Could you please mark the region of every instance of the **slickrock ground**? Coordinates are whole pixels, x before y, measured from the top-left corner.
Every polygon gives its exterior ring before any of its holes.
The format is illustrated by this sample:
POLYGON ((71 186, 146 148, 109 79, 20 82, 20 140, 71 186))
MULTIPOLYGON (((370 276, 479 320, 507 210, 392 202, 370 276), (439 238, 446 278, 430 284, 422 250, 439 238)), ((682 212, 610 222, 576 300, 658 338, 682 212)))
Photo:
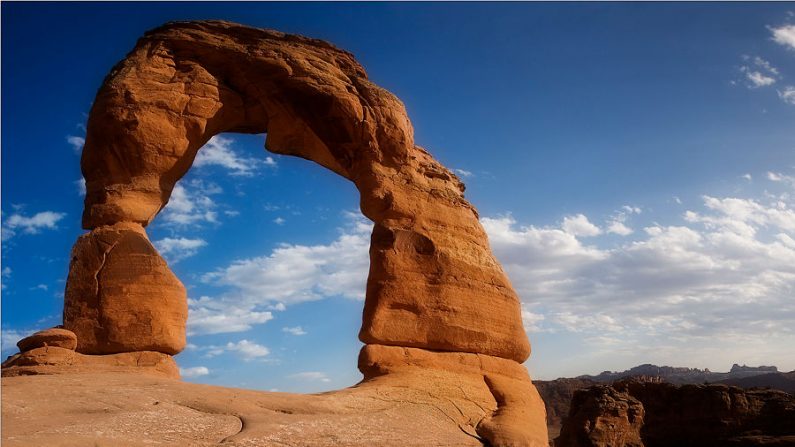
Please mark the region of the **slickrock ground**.
POLYGON ((466 381, 451 383, 427 375, 409 383, 385 377, 348 389, 316 395, 276 393, 184 383, 178 380, 137 373, 86 373, 76 374, 5 377, 2 381, 2 445, 10 447, 61 446, 193 446, 227 445, 232 446, 483 446, 475 427, 494 402, 470 400, 466 393, 478 394, 466 381), (447 397, 452 387, 459 397, 447 397))

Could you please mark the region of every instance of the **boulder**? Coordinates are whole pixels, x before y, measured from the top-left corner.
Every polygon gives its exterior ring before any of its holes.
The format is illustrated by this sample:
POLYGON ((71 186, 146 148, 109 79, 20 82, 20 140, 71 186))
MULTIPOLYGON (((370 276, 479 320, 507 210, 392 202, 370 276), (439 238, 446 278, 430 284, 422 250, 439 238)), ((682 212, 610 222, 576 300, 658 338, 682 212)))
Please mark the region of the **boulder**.
POLYGON ((22 353, 37 348, 50 346, 62 348, 70 350, 75 350, 77 343, 76 335, 72 331, 65 329, 56 327, 43 330, 24 338, 17 342, 17 346, 22 353))

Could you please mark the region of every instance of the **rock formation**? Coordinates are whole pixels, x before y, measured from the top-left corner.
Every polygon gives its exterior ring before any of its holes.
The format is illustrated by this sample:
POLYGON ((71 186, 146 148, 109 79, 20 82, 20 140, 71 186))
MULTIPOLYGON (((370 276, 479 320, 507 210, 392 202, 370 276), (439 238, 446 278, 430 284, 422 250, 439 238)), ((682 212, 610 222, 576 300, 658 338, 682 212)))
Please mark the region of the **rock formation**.
MULTIPOLYGON (((352 55, 322 41, 218 21, 169 23, 145 34, 126 58, 113 68, 98 92, 89 117, 81 167, 87 184, 82 226, 89 231, 74 244, 65 296, 64 327, 77 335, 76 355, 101 357, 146 352, 174 355, 185 346, 186 291, 148 240, 145 229, 167 203, 176 182, 188 171, 199 150, 212 136, 222 132, 267 133, 266 150, 301 157, 317 163, 352 181, 359 191, 361 212, 374 222, 363 321, 359 337, 364 344, 359 364, 367 382, 416 384, 425 370, 444 371, 447 380, 471 380, 472 401, 486 402, 465 415, 480 436, 495 445, 546 445, 543 405, 522 364, 531 353, 520 315, 520 302, 502 268, 493 257, 475 208, 464 199, 462 182, 413 141, 413 130, 402 102, 370 81, 352 55)), ((460 392, 439 384, 442 400, 460 392)))
POLYGON ((563 447, 593 446, 598 447, 639 447, 688 446, 711 447, 736 446, 795 446, 795 396, 778 390, 748 390, 722 385, 676 385, 665 383, 644 382, 628 380, 610 386, 602 385, 575 392, 569 416, 564 421, 560 436, 556 441, 556 446, 563 447))

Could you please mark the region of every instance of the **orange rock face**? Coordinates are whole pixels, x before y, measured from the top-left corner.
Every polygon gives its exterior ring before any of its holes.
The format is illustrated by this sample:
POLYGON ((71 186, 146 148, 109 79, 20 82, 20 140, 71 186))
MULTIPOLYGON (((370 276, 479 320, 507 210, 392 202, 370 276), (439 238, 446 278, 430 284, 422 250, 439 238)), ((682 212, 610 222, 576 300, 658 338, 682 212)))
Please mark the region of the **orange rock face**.
POLYGON ((77 334, 77 351, 86 354, 107 354, 136 351, 155 351, 174 355, 185 347, 185 327, 187 316, 187 298, 185 289, 149 241, 142 226, 134 223, 119 223, 111 226, 102 226, 79 238, 73 250, 65 296, 64 315, 64 327, 77 334))
POLYGON ((60 328, 50 328, 35 333, 29 336, 24 338, 17 342, 17 346, 21 352, 28 351, 37 348, 49 346, 63 348, 71 350, 75 350, 77 343, 76 335, 71 331, 60 328))
POLYGON ((439 377, 465 376, 496 405, 494 412, 477 423, 478 433, 494 445, 533 445, 546 442, 543 404, 521 363, 527 359, 531 349, 522 325, 519 299, 492 253, 475 208, 464 199, 464 183, 413 141, 413 130, 402 103, 390 93, 372 83, 352 55, 322 41, 218 21, 169 23, 145 34, 126 58, 114 67, 99 90, 90 114, 81 165, 87 188, 82 226, 90 231, 75 243, 65 297, 64 326, 77 334, 77 353, 106 354, 152 351, 173 355, 185 347, 186 291, 151 244, 144 229, 166 205, 177 181, 189 170, 199 150, 212 136, 222 132, 267 133, 266 150, 311 160, 354 182, 359 191, 361 212, 374 222, 370 254, 370 266, 360 338, 366 345, 359 365, 368 380, 390 377, 410 377, 422 370, 444 371, 439 377))

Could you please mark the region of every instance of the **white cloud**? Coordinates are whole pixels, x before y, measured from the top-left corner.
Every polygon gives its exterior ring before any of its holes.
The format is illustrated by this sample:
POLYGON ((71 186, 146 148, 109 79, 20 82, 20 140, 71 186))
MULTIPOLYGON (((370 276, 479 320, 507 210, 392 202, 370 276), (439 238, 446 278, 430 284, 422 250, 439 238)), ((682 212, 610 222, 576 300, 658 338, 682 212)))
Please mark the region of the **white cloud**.
POLYGON ((472 177, 475 175, 470 171, 462 169, 453 169, 454 173, 462 177, 467 178, 472 177))
POLYGON ((86 140, 82 137, 70 135, 66 137, 67 144, 71 145, 75 153, 79 154, 82 150, 86 140))
POLYGON ((795 86, 787 86, 782 89, 784 90, 779 90, 778 93, 779 98, 783 100, 787 104, 795 105, 795 86))
POLYGON ((633 233, 633 230, 625 225, 623 222, 615 220, 608 223, 607 232, 623 236, 629 235, 633 233))
POLYGON ((742 178, 748 181, 752 181, 752 175, 750 173, 746 173, 741 176, 742 178))
POLYGON ((15 352, 19 350, 16 345, 18 341, 38 331, 39 330, 25 330, 3 329, 0 333, 0 341, 1 349, 3 353, 15 352))
POLYGON ((20 213, 14 213, 4 219, 2 226, 2 240, 7 240, 14 236, 19 231, 28 234, 38 234, 44 229, 57 229, 57 223, 67 215, 64 213, 49 211, 43 211, 30 216, 26 216, 20 213))
POLYGON ((226 350, 237 353, 244 361, 249 361, 267 356, 270 352, 268 348, 245 339, 239 341, 236 343, 228 343, 226 346, 226 350))
POLYGON ((779 72, 777 68, 773 67, 769 62, 759 57, 751 58, 747 56, 743 58, 751 64, 740 66, 740 70, 743 74, 747 82, 746 86, 753 89, 772 85, 776 82, 779 76, 779 72))
MULTIPOLYGON (((795 340, 795 310, 791 304, 795 289, 795 185, 788 182, 786 175, 773 173, 767 177, 775 188, 791 188, 778 194, 770 193, 760 198, 702 196, 701 205, 684 213, 680 220, 668 225, 648 224, 636 239, 604 247, 585 244, 574 234, 561 228, 542 228, 518 225, 512 217, 481 218, 495 255, 502 263, 524 303, 523 316, 526 325, 534 330, 581 333, 583 337, 600 337, 619 332, 627 350, 622 354, 641 362, 643 355, 659 357, 669 352, 677 362, 676 349, 666 350, 662 348, 667 342, 695 358, 725 358, 714 350, 732 351, 737 355, 755 356, 759 346, 766 345, 765 352, 782 362, 795 340), (650 350, 631 349, 646 345, 650 350)), ((604 359, 614 360, 610 353, 606 351, 604 359)))
POLYGON ((775 78, 765 75, 758 71, 750 71, 746 73, 746 77, 751 83, 755 88, 772 85, 776 82, 775 78))
POLYGON ((187 326, 188 335, 214 334, 223 333, 242 332, 251 329, 253 325, 265 323, 273 318, 272 312, 268 311, 257 310, 257 303, 241 302, 234 300, 213 299, 203 295, 199 300, 189 299, 189 316, 187 326))
POLYGON ((326 373, 322 372, 312 371, 307 372, 301 372, 288 376, 288 378, 304 381, 317 382, 330 382, 331 380, 326 373))
POLYGON ((8 268, 7 266, 2 269, 2 278, 9 278, 12 272, 12 271, 9 266, 8 268))
POLYGON ((578 215, 565 217, 563 221, 562 228, 564 231, 572 235, 577 236, 589 237, 598 235, 602 233, 600 228, 590 222, 586 216, 582 214, 576 214, 578 215))
POLYGON ((204 247, 208 244, 203 239, 173 238, 167 237, 153 242, 155 246, 162 255, 171 262, 176 262, 196 254, 200 248, 204 247))
POLYGON ((276 166, 275 160, 271 156, 266 157, 264 161, 256 158, 248 158, 241 156, 233 150, 234 139, 217 135, 214 136, 199 150, 193 165, 197 167, 215 165, 228 169, 232 175, 248 176, 252 176, 260 165, 276 166))
POLYGON ((37 290, 48 291, 48 286, 45 284, 39 284, 35 286, 30 288, 30 290, 37 290))
POLYGON ((216 203, 211 199, 210 195, 221 193, 221 188, 212 183, 208 184, 198 180, 187 183, 187 187, 180 182, 175 185, 168 203, 161 214, 161 218, 164 223, 179 226, 187 226, 205 223, 217 223, 216 203))
POLYGON ((372 224, 359 214, 347 213, 349 222, 341 231, 339 237, 327 245, 300 245, 283 243, 264 256, 238 260, 225 267, 203 275, 202 282, 228 290, 215 298, 204 296, 197 300, 189 300, 190 316, 188 322, 189 332, 195 334, 248 331, 254 324, 264 323, 273 318, 271 311, 285 310, 286 305, 338 296, 363 301, 367 275, 369 268, 369 244, 372 224))
POLYGON ((790 176, 782 174, 783 173, 768 172, 767 177, 770 181, 777 182, 782 182, 790 185, 795 190, 795 176, 790 176))
POLYGON ((540 323, 545 319, 544 315, 531 312, 524 303, 522 303, 521 314, 522 319, 524 327, 526 332, 537 332, 541 331, 540 323))
POLYGON ((285 225, 283 224, 287 222, 286 221, 285 219, 281 217, 277 217, 277 218, 273 220, 274 223, 281 226, 281 225, 285 225))
POLYGON ((616 234, 622 236, 627 236, 635 232, 625 224, 631 214, 641 214, 642 210, 638 207, 628 205, 624 205, 621 209, 614 214, 608 222, 607 231, 609 233, 616 234))
POLYGON ((81 177, 79 180, 74 181, 74 183, 76 187, 79 194, 79 195, 84 196, 86 195, 86 184, 85 179, 81 177))
POLYGON ((207 367, 203 366, 196 366, 198 367, 179 368, 180 374, 183 378, 192 378, 204 376, 209 375, 210 371, 207 367))
POLYGON ((788 24, 777 27, 769 27, 773 37, 772 37, 775 42, 791 49, 795 49, 795 25, 788 24))
POLYGON ((308 333, 300 326, 295 326, 297 327, 283 327, 282 330, 283 332, 291 334, 296 336, 305 335, 308 333))

